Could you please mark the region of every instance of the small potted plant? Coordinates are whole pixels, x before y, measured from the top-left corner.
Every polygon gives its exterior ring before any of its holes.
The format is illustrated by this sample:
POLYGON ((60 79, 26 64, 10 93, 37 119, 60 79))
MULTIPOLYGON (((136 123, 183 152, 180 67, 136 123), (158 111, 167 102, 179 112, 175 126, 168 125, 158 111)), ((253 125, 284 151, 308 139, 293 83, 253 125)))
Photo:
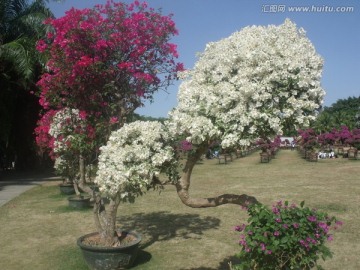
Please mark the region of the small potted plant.
POLYGON ((89 141, 86 131, 86 121, 82 118, 81 113, 78 109, 65 108, 57 111, 53 116, 48 133, 51 139, 52 156, 55 160, 54 166, 56 173, 67 179, 67 186, 73 185, 73 193, 77 195, 68 197, 69 206, 73 208, 86 208, 90 206, 90 197, 82 195, 78 187, 79 187, 81 181, 84 181, 85 171, 84 157, 91 152, 94 144, 89 141))
POLYGON ((256 144, 261 150, 260 156, 260 160, 262 163, 265 162, 269 162, 271 158, 271 142, 270 140, 266 138, 267 139, 260 138, 256 143, 256 144))
POLYGON ((63 178, 63 182, 59 184, 59 186, 61 194, 67 195, 71 195, 75 194, 74 181, 75 175, 77 172, 74 173, 74 169, 73 171, 74 166, 69 166, 69 163, 61 157, 57 157, 55 160, 54 165, 55 173, 63 178))
POLYGON ((319 268, 317 263, 320 258, 325 259, 331 257, 332 253, 325 244, 327 240, 332 240, 331 229, 335 229, 343 224, 334 217, 327 216, 328 214, 304 206, 304 202, 301 203, 299 207, 294 204, 289 205, 288 201, 284 202, 279 201, 270 210, 266 205, 258 204, 251 205, 247 209, 249 215, 248 224, 243 224, 234 228, 240 233, 240 238, 239 243, 241 247, 241 251, 238 255, 241 260, 240 264, 232 266, 232 270, 253 269, 273 270, 298 269, 310 269, 316 266, 319 268))

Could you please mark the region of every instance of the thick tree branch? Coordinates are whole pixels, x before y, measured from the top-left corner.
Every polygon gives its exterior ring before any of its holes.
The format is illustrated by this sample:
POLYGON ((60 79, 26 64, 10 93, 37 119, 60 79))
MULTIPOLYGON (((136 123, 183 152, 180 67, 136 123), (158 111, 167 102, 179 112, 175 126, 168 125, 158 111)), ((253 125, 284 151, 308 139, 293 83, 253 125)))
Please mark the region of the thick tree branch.
POLYGON ((184 167, 182 176, 176 185, 177 192, 179 197, 184 204, 190 207, 195 208, 200 208, 215 207, 226 204, 235 204, 243 206, 247 206, 258 202, 255 197, 244 194, 240 195, 232 194, 224 194, 216 197, 208 198, 191 198, 189 194, 189 190, 191 181, 191 177, 192 171, 196 163, 200 158, 206 151, 209 145, 205 144, 197 149, 195 153, 188 158, 184 167))
POLYGON ((98 232, 99 232, 101 237, 101 241, 108 246, 116 246, 121 245, 116 230, 116 216, 118 207, 120 203, 120 196, 118 195, 111 199, 110 203, 106 209, 101 197, 99 193, 94 192, 94 198, 95 198, 93 211, 95 224, 98 232))
POLYGON ((258 203, 258 202, 255 197, 244 194, 240 195, 236 194, 225 194, 210 198, 190 198, 190 197, 187 191, 184 192, 183 190, 179 191, 178 189, 178 194, 182 202, 186 205, 193 208, 202 208, 215 207, 226 204, 233 204, 240 205, 245 207, 251 204, 253 204, 258 203))

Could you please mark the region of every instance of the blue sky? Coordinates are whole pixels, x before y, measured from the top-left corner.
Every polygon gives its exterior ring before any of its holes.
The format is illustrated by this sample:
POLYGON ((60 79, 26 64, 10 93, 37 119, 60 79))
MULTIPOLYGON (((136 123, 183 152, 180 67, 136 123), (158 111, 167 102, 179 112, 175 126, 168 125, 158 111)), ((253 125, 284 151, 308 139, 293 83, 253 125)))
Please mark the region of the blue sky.
MULTIPOLYGON (((356 0, 352 1, 340 0, 315 0, 311 1, 289 0, 159 0, 147 0, 148 6, 155 8, 161 8, 164 15, 173 14, 173 18, 179 31, 179 35, 174 38, 172 42, 178 45, 179 61, 184 63, 185 67, 191 69, 196 61, 196 53, 203 51, 207 43, 217 41, 230 35, 248 25, 257 25, 282 24, 286 18, 290 18, 297 26, 305 29, 308 37, 314 45, 317 51, 325 59, 322 81, 322 85, 326 92, 324 105, 329 106, 339 99, 345 99, 352 96, 360 97, 360 2, 356 0), (304 8, 310 10, 305 13, 304 8)), ((138 114, 156 117, 166 117, 168 112, 177 105, 177 92, 180 81, 168 89, 168 93, 158 92, 155 96, 154 103, 150 104, 146 103, 144 107, 137 110, 138 114)), ((64 0, 60 2, 50 1, 49 6, 57 18, 64 15, 66 10, 72 7, 79 8, 90 8, 97 4, 106 2, 106 0, 64 0)), ((133 2, 125 0, 126 4, 133 2)))

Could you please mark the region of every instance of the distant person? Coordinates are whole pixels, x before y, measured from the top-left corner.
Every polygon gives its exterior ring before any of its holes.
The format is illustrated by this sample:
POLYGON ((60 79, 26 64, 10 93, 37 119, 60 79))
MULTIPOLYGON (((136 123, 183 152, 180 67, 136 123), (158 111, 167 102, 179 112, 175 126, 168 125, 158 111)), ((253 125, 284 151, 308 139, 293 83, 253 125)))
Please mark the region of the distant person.
POLYGON ((293 140, 291 143, 291 150, 294 150, 295 148, 295 142, 293 140))

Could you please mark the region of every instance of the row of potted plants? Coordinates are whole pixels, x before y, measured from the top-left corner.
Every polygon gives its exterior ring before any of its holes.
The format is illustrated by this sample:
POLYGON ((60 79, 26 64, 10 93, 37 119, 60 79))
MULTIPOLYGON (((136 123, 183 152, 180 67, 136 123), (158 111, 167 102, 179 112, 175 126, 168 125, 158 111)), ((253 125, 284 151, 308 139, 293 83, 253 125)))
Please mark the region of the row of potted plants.
POLYGON ((360 129, 349 130, 347 126, 343 126, 338 130, 334 129, 330 132, 318 134, 312 129, 300 130, 298 132, 297 143, 302 154, 305 158, 311 161, 316 161, 317 159, 319 150, 324 150, 333 151, 337 150, 337 154, 345 155, 349 158, 357 159, 360 148, 360 129))

